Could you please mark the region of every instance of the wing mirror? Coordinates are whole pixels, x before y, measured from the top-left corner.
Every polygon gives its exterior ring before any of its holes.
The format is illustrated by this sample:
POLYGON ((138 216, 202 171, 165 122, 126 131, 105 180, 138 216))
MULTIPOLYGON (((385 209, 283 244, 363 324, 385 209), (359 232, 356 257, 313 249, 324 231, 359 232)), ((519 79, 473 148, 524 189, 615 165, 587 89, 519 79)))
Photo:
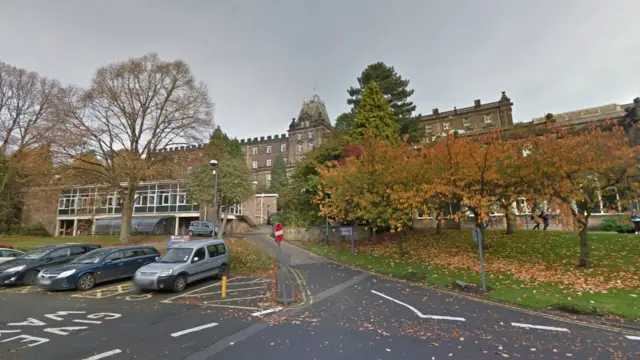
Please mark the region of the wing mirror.
POLYGON ((159 258, 160 257, 156 256, 153 261, 156 262, 157 262, 159 258))
POLYGON ((194 263, 199 261, 201 260, 197 257, 194 257, 192 261, 194 263))

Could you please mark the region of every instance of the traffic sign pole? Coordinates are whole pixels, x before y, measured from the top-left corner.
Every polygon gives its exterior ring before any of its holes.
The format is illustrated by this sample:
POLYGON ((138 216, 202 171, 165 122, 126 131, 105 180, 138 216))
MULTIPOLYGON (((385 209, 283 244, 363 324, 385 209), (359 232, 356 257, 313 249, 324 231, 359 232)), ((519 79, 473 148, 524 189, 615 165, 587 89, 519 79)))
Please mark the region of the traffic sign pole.
POLYGON ((480 263, 480 267, 482 287, 483 292, 487 291, 486 287, 485 272, 484 268, 483 249, 483 235, 481 230, 479 227, 475 227, 473 231, 473 236, 474 242, 478 245, 479 249, 480 263))

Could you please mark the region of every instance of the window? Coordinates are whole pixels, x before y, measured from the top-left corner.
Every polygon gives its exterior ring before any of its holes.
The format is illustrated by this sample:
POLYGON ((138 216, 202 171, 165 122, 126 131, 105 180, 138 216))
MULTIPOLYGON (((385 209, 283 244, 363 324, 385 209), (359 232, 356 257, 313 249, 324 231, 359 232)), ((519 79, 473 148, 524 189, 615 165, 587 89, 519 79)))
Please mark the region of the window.
POLYGON ((450 123, 448 122, 443 122, 443 131, 446 131, 450 130, 450 123))
POLYGON ((302 144, 298 144, 297 146, 297 150, 299 153, 303 152, 303 146, 302 144))
POLYGON ((196 250, 193 256, 193 260, 194 262, 197 257, 199 262, 199 260, 203 260, 206 256, 204 247, 201 247, 196 250))
POLYGON ((253 147, 252 150, 252 154, 254 155, 258 154, 258 149, 257 147, 253 147))
POLYGON ((284 162, 286 163, 287 162, 287 158, 283 158, 284 162))
POLYGON ((64 199, 60 199, 59 206, 60 209, 68 209, 75 208, 75 199, 73 198, 62 198, 64 199))
POLYGON ((315 149, 314 148, 315 144, 313 140, 312 140, 310 141, 309 142, 309 150, 315 149))
POLYGON ((267 159, 266 162, 266 166, 268 166, 268 167, 272 165, 272 163, 271 159, 267 159))
POLYGON ((70 248, 70 252, 71 256, 75 256, 80 255, 85 253, 85 249, 83 247, 75 246, 70 248))
POLYGON ((56 249, 49 253, 48 257, 53 259, 57 259, 69 256, 70 250, 70 248, 63 248, 61 249, 56 249))
POLYGON ((253 161, 252 164, 252 168, 256 169, 258 167, 258 163, 257 161, 253 161))
POLYGON ((266 151, 266 153, 270 154, 272 151, 272 146, 268 145, 270 146, 267 146, 266 151))
POLYGON ((171 201, 171 195, 169 194, 163 194, 162 197, 162 201, 161 205, 169 205, 171 201))
POLYGON ((155 196, 153 195, 148 195, 147 197, 148 205, 150 206, 154 206, 155 204, 155 196))
POLYGON ((313 139, 313 131, 309 131, 308 134, 309 139, 313 139))
POLYGON ((426 125, 425 126, 425 132, 427 133, 431 133, 432 131, 432 125, 428 124, 426 125))
POLYGON ((302 140, 302 133, 298 133, 297 135, 297 139, 300 140, 302 140))
POLYGON ((257 181, 257 173, 256 175, 255 173, 251 175, 252 182, 253 181, 257 181))
POLYGON ((133 250, 127 250, 123 251, 123 259, 128 259, 133 258, 137 256, 135 251, 133 250))
POLYGON ((266 174, 266 179, 267 181, 271 181, 271 174, 269 173, 266 174))
POLYGON ((217 250, 218 255, 221 255, 226 254, 226 249, 224 244, 216 244, 217 250))
POLYGON ((207 251, 210 258, 212 258, 218 256, 218 253, 216 245, 211 245, 207 246, 207 251))
POLYGON ((151 249, 147 249, 149 248, 146 249, 142 249, 142 250, 145 256, 146 255, 158 255, 158 254, 155 250, 151 249))
POLYGON ((287 148, 286 144, 281 144, 281 152, 286 152, 286 148, 287 148))
POLYGON ((182 205, 188 204, 187 203, 187 195, 184 193, 182 193, 177 195, 177 204, 182 205))
POLYGON ((484 123, 492 123, 492 115, 485 115, 484 118, 484 123))
POLYGON ((470 126, 470 119, 466 118, 464 118, 462 122, 464 127, 466 127, 470 126))
POLYGON ((124 251, 116 251, 111 254, 107 256, 105 260, 112 261, 118 261, 123 259, 123 255, 124 251))

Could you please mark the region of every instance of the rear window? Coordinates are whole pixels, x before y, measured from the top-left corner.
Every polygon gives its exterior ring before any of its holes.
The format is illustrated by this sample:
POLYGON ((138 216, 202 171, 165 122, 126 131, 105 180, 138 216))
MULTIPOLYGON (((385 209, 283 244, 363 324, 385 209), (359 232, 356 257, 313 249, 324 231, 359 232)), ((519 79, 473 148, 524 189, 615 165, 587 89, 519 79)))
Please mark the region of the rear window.
POLYGON ((145 255, 156 255, 159 253, 153 249, 145 248, 147 249, 142 249, 142 251, 144 254, 145 255))

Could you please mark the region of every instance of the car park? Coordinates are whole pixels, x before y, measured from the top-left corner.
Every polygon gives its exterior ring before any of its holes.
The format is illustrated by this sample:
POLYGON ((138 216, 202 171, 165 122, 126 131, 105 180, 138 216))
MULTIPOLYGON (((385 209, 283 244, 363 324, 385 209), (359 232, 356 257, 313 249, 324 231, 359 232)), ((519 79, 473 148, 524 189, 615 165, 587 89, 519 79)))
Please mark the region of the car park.
POLYGON ((12 260, 20 256, 24 255, 24 252, 17 250, 14 249, 0 248, 0 263, 6 262, 7 261, 12 260))
POLYGON ((45 269, 55 267, 67 263, 84 254, 102 247, 98 244, 62 244, 60 245, 52 245, 39 248, 14 259, 5 262, 0 265, 0 285, 31 285, 36 283, 38 273, 45 269))
POLYGON ((218 234, 219 228, 209 221, 193 221, 189 224, 188 233, 191 236, 204 236, 213 237, 218 234))
POLYGON ((37 283, 40 288, 47 290, 63 290, 76 289, 85 291, 91 289, 97 284, 109 281, 131 278, 139 268, 152 262, 160 255, 156 248, 149 246, 123 246, 116 247, 96 249, 75 259, 67 264, 47 269, 40 272, 37 283))
POLYGON ((139 290, 170 290, 176 292, 181 292, 192 282, 209 277, 227 275, 229 268, 229 253, 224 240, 208 240, 188 241, 174 245, 167 249, 161 257, 156 261, 139 269, 134 276, 133 283, 139 290))

